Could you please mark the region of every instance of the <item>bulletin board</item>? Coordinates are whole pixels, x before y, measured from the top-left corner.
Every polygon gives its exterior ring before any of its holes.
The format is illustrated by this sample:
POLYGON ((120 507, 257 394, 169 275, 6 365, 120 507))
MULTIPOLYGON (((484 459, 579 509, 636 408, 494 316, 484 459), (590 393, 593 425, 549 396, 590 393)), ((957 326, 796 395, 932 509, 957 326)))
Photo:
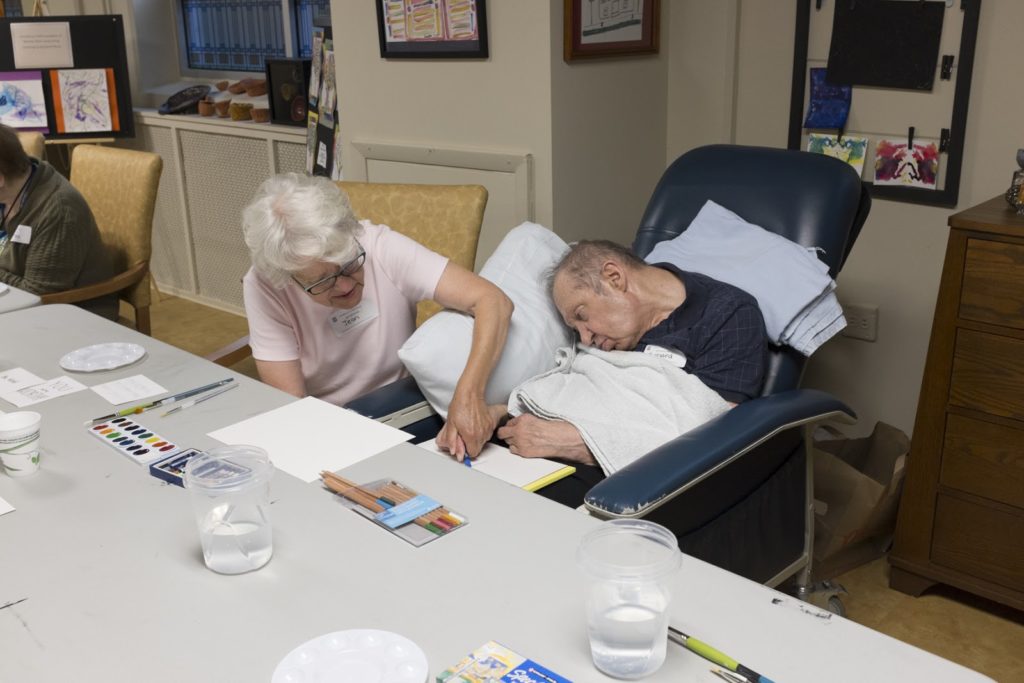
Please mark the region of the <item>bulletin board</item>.
POLYGON ((122 17, 118 15, 88 15, 80 16, 9 17, 0 19, 0 122, 20 130, 38 130, 49 140, 72 140, 133 137, 135 133, 122 17))
POLYGON ((862 178, 875 198, 946 207, 956 206, 958 199, 972 74, 981 0, 798 0, 788 143, 788 148, 819 151, 824 137, 830 146, 838 139, 845 146, 855 142, 863 147, 862 178), (848 88, 850 109, 842 129, 807 127, 813 107, 811 92, 820 92, 826 73, 829 85, 848 88), (930 23, 938 42, 934 62, 922 56, 928 49, 903 50, 901 60, 891 58, 901 50, 909 28, 930 23), (891 30, 884 24, 861 23, 841 36, 833 36, 834 26, 850 27, 850 18, 869 10, 884 13, 889 10, 911 21, 891 30), (893 175, 891 150, 899 146, 900 154, 925 150, 930 173, 893 175), (875 74, 873 78, 851 78, 836 54, 846 58, 846 65, 875 74))

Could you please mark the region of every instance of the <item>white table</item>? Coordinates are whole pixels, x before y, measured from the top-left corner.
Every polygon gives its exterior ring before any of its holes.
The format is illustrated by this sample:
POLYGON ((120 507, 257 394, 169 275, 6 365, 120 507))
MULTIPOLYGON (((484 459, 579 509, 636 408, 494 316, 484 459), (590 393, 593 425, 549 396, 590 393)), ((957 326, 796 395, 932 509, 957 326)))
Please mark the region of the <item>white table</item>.
POLYGON ((40 304, 41 300, 39 296, 5 284, 0 283, 0 303, 0 314, 22 309, 36 306, 40 304))
MULTIPOLYGON (((359 482, 390 476, 429 494, 470 519, 468 526, 417 550, 343 507, 331 493, 278 471, 271 486, 274 557, 262 570, 241 576, 219 576, 204 567, 186 490, 165 484, 86 433, 82 421, 111 411, 94 392, 81 392, 34 406, 43 414, 42 471, 27 480, 0 476, 0 495, 18 509, 0 518, 0 607, 0 634, 0 681, 267 681, 279 660, 299 643, 323 633, 351 628, 377 628, 399 632, 421 646, 429 658, 430 678, 487 640, 495 639, 576 681, 610 681, 590 665, 575 552, 578 539, 598 521, 404 443, 347 469, 345 475, 359 482)), ((800 681, 980 681, 989 679, 930 654, 699 561, 685 557, 672 608, 672 623, 781 683, 800 681)), ((47 306, 6 315, 27 333, 0 346, 0 369, 18 364, 46 379, 61 373, 55 360, 71 348, 102 341, 132 341, 145 345, 148 357, 127 369, 75 377, 89 385, 141 372, 173 391, 219 379, 229 371, 70 306, 47 306)), ((202 448, 216 445, 205 433, 294 399, 236 374, 240 389, 169 418, 139 415, 139 422, 185 444, 202 448)), ((706 661, 671 644, 665 666, 650 681, 717 681, 706 661)))

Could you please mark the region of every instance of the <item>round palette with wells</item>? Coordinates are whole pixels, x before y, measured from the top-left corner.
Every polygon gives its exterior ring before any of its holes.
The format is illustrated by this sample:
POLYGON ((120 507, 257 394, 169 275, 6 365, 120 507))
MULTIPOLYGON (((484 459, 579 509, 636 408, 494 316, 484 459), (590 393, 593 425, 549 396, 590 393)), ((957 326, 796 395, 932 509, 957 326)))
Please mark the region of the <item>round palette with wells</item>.
POLYGON ((138 344, 130 343, 113 342, 97 344, 77 349, 66 354, 59 361, 60 366, 66 370, 78 372, 91 372, 114 369, 128 365, 137 361, 145 355, 145 349, 138 344))
POLYGON ((358 681, 362 683, 425 683, 428 676, 428 664, 426 656, 416 644, 401 635, 387 631, 364 629, 356 629, 330 633, 310 640, 293 649, 277 666, 272 677, 272 683, 296 683, 314 681, 358 681))

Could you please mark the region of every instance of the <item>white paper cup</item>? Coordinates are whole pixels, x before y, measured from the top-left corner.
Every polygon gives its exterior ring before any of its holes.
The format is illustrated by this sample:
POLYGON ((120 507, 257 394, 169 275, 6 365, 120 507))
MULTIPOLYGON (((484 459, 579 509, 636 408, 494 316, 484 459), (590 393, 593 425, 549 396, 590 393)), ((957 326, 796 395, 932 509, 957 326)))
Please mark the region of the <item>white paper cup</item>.
POLYGON ((39 468, 39 442, 41 414, 31 411, 23 411, 0 415, 0 462, 8 475, 12 477, 25 477, 35 473, 39 468))

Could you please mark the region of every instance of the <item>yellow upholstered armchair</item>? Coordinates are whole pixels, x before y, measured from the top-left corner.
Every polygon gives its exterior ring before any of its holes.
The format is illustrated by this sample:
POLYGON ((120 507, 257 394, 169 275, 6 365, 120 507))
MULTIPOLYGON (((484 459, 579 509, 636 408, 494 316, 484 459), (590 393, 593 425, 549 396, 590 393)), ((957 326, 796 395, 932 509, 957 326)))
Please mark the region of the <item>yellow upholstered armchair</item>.
MULTIPOLYGON (((488 196, 486 188, 476 185, 397 184, 341 181, 337 184, 347 193, 356 216, 392 228, 468 269, 473 271, 481 226, 488 196)), ((232 365, 252 354, 246 336, 206 356, 210 360, 224 366, 232 365)), ((442 309, 435 301, 419 302, 417 313, 417 326, 442 309)))
POLYGON ((92 211, 104 243, 112 255, 116 275, 105 281, 67 291, 43 295, 42 303, 74 303, 117 292, 120 299, 134 307, 137 330, 150 334, 149 308, 151 301, 149 266, 151 254, 152 221, 163 161, 158 154, 133 150, 82 144, 76 147, 72 153, 70 183, 82 194, 92 211))
POLYGON ((45 156, 45 138, 40 132, 33 132, 19 131, 17 134, 22 147, 29 156, 41 159, 45 156))

